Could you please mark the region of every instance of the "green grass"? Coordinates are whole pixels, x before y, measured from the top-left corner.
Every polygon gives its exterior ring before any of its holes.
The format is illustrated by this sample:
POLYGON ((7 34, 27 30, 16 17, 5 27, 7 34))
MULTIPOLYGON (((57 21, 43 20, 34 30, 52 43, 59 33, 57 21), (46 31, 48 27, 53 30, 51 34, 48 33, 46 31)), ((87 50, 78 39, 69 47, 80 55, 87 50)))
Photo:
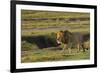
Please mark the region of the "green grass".
MULTIPOLYGON (((53 33, 57 34, 56 33, 60 30, 58 29, 48 29, 44 30, 39 30, 27 31, 22 31, 22 36, 33 36, 46 35, 53 33)), ((90 29, 86 28, 77 28, 79 29, 75 29, 71 30, 73 29, 68 29, 70 32, 74 32, 85 33, 89 33, 90 31, 90 29), (84 29, 85 29, 85 30, 84 31, 84 29)), ((67 29, 62 29, 62 30, 66 30, 67 29)))
POLYGON ((31 29, 32 28, 45 27, 45 28, 53 26, 55 27, 62 26, 67 26, 68 25, 73 26, 74 23, 74 25, 79 24, 77 25, 83 24, 87 24, 88 26, 89 22, 88 20, 79 22, 70 22, 70 23, 66 21, 67 19, 72 18, 89 18, 90 17, 89 13, 85 13, 73 12, 58 12, 44 11, 36 11, 32 10, 34 11, 30 10, 22 10, 21 13, 21 17, 22 23, 21 21, 22 25, 22 29, 29 29, 30 28, 31 29), (32 19, 33 18, 42 18, 40 19, 45 18, 48 20, 37 20, 39 19, 35 20, 31 20, 25 21, 22 19, 32 19), (63 18, 65 20, 50 20, 50 18, 57 18, 55 19, 59 18, 63 18))
POLYGON ((65 61, 72 60, 84 60, 89 59, 90 55, 90 54, 89 50, 85 52, 82 52, 82 51, 78 53, 75 53, 75 50, 71 51, 74 53, 68 54, 68 51, 67 50, 63 52, 61 51, 63 50, 50 50, 42 49, 44 50, 39 50, 33 51, 35 50, 31 51, 26 51, 23 56, 23 53, 22 55, 21 62, 23 63, 34 62, 38 62, 51 61, 62 61, 67 60, 65 61))
POLYGON ((34 18, 32 17, 37 18, 57 18, 55 17, 59 18, 63 17, 64 18, 77 17, 89 17, 89 13, 85 13, 75 12, 62 12, 48 11, 42 11, 28 10, 23 10, 21 11, 22 15, 22 19, 25 18, 34 18))
POLYGON ((44 35, 49 34, 53 32, 55 33, 59 31, 60 30, 70 30, 72 32, 77 32, 84 33, 88 32, 86 33, 90 32, 90 24, 89 20, 82 21, 78 22, 68 22, 64 21, 67 19, 72 18, 79 18, 77 17, 82 18, 89 18, 90 16, 90 14, 88 13, 84 13, 80 12, 82 13, 76 12, 57 12, 47 11, 43 11, 27 10, 22 10, 21 13, 21 18, 22 22, 21 20, 22 25, 21 26, 22 32, 22 36, 31 36, 44 35), (33 18, 47 18, 48 20, 37 20, 39 19, 35 20, 31 20, 25 21, 22 19, 31 19, 33 18), (54 21, 49 20, 51 18, 61 18, 66 19, 64 20, 60 20, 58 21, 54 20, 54 21), (42 30, 38 30, 38 28, 43 28, 42 30), (62 29, 58 29, 58 28, 62 28, 62 29), (63 29, 63 27, 64 27, 66 28, 63 29), (53 29, 50 29, 51 28, 53 29))

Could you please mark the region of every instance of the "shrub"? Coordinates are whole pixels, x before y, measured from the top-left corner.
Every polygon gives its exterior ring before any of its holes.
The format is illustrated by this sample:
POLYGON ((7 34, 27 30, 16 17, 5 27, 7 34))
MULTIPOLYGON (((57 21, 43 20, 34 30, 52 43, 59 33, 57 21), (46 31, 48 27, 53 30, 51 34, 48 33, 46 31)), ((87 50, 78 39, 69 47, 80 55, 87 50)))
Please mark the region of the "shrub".
POLYGON ((36 44, 27 42, 28 41, 22 41, 21 44, 21 50, 24 51, 34 50, 38 48, 38 46, 36 44))

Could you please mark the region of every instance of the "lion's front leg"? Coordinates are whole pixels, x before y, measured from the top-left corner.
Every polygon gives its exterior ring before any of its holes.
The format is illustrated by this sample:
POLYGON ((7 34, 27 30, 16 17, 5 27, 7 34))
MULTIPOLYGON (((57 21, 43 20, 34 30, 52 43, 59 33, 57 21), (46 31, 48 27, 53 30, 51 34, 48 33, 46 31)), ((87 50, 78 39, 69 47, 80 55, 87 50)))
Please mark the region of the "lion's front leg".
POLYGON ((62 52, 66 52, 65 51, 67 48, 67 44, 61 43, 62 51, 62 52))
POLYGON ((64 52, 67 48, 67 44, 63 44, 63 50, 64 52))
POLYGON ((71 47, 68 47, 68 44, 63 44, 63 49, 61 50, 66 51, 67 48, 69 54, 70 52, 71 54, 71 47))

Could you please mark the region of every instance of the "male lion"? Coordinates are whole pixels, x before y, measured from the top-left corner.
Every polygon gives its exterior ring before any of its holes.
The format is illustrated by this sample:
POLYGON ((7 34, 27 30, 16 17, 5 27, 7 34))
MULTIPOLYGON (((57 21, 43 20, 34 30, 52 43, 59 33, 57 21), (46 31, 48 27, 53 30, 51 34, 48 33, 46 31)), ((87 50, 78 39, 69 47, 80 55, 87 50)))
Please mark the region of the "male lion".
POLYGON ((57 43, 61 45, 62 46, 63 46, 62 50, 63 48, 63 52, 67 47, 69 53, 71 53, 71 49, 74 45, 74 48, 77 48, 77 52, 81 51, 80 50, 80 48, 82 48, 84 52, 85 50, 83 47, 83 43, 82 45, 83 41, 82 36, 78 33, 72 33, 67 30, 65 31, 61 31, 57 32, 57 43))

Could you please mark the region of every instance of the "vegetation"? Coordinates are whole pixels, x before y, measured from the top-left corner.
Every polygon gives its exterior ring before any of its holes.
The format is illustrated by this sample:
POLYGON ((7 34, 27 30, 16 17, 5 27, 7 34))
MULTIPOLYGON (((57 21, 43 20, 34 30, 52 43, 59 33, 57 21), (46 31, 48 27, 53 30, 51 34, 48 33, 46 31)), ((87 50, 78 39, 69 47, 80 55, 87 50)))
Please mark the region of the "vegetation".
POLYGON ((89 17, 89 13, 85 13, 75 12, 62 12, 48 11, 43 11, 29 10, 23 10, 21 11, 22 15, 22 19, 27 18, 70 18, 83 17, 89 17))
POLYGON ((82 51, 78 53, 76 53, 76 48, 75 50, 74 48, 72 52, 74 53, 68 54, 68 52, 66 49, 63 53, 61 50, 51 50, 43 49, 41 50, 35 50, 23 52, 21 60, 21 62, 25 63, 34 62, 38 62, 51 61, 58 61, 71 60, 84 60, 89 59, 90 53, 89 55, 89 50, 85 51, 87 52, 82 52, 82 51))

